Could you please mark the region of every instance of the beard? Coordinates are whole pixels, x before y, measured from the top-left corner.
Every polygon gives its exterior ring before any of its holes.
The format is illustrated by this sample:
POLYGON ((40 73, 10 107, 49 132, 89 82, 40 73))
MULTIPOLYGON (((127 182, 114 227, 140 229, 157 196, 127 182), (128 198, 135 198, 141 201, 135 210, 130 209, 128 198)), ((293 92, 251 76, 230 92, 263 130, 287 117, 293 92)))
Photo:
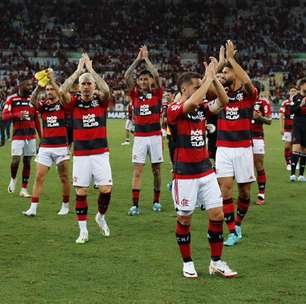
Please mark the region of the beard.
POLYGON ((233 80, 227 79, 229 80, 224 80, 223 85, 225 87, 229 87, 233 84, 233 80))

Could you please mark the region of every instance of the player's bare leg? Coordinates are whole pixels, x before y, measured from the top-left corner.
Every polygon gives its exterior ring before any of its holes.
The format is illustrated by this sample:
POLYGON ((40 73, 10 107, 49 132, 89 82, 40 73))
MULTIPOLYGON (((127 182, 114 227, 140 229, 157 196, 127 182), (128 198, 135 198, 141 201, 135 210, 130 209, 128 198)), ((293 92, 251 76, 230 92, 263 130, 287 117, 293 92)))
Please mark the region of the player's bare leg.
POLYGON ((19 156, 12 156, 11 167, 10 165, 11 171, 11 179, 8 188, 8 193, 13 193, 15 190, 16 185, 17 181, 16 177, 17 175, 18 170, 21 157, 19 156))
POLYGON ((262 205, 264 204, 265 196, 266 180, 266 176, 264 168, 264 154, 254 154, 254 163, 257 175, 258 192, 256 205, 262 205))
POLYGON ((153 204, 152 208, 154 212, 159 212, 161 211, 160 196, 161 180, 160 167, 160 163, 154 163, 156 164, 152 164, 152 171, 154 179, 154 189, 153 204))
POLYGON ((132 201, 133 205, 130 209, 128 213, 128 214, 132 216, 141 214, 140 213, 139 204, 140 191, 141 187, 141 178, 144 166, 143 164, 135 163, 134 164, 133 174, 132 181, 132 201))
POLYGON ((108 209, 111 197, 112 186, 106 185, 104 186, 100 186, 99 189, 100 192, 98 200, 98 212, 96 215, 95 220, 99 227, 102 234, 107 237, 110 236, 110 230, 105 219, 105 215, 108 209))
POLYGON ((58 215, 67 215, 69 212, 69 203, 71 187, 69 181, 69 176, 68 178, 69 170, 69 160, 65 160, 60 163, 59 163, 57 167, 58 169, 58 174, 61 181, 62 187, 62 203, 61 208, 58 213, 58 215))
POLYGON ((208 229, 208 239, 210 246, 211 255, 211 259, 209 267, 209 271, 210 275, 217 274, 228 278, 237 276, 237 272, 231 270, 227 263, 221 260, 222 253, 223 247, 223 226, 224 216, 222 207, 218 207, 214 208, 208 210, 208 216, 209 220, 208 229))
POLYGON ((290 142, 285 142, 284 149, 284 155, 287 167, 287 169, 291 170, 291 165, 292 149, 292 143, 290 142))
POLYGON ((76 206, 75 206, 78 223, 80 231, 79 237, 77 238, 76 243, 79 244, 83 244, 87 242, 88 240, 87 218, 88 206, 87 200, 87 196, 88 188, 78 187, 76 187, 76 206))
POLYGON ((29 216, 36 216, 37 212, 37 209, 39 201, 40 196, 42 192, 45 179, 48 173, 49 167, 39 163, 37 163, 36 170, 36 174, 32 192, 32 199, 30 207, 28 210, 23 212, 24 215, 29 216))

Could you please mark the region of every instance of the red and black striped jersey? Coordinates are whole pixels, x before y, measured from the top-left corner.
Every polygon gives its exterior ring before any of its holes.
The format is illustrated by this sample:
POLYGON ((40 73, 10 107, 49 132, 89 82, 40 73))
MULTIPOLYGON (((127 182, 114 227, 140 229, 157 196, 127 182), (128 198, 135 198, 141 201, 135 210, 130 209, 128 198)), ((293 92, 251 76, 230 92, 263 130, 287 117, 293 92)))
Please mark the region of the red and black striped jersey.
POLYGON ((169 105, 167 112, 168 124, 170 128, 175 147, 173 161, 173 168, 174 178, 181 179, 186 179, 199 178, 207 175, 213 173, 212 167, 209 158, 209 154, 206 145, 206 140, 205 136, 206 130, 205 122, 208 109, 203 106, 200 107, 192 113, 183 113, 183 103, 177 102, 169 105))
POLYGON ((26 98, 21 97, 16 94, 8 97, 5 103, 2 116, 3 116, 3 120, 12 120, 13 124, 13 135, 12 140, 30 140, 36 138, 36 134, 35 129, 37 130, 40 135, 40 125, 38 116, 38 112, 36 110, 30 102, 30 97, 26 98), (28 119, 21 119, 20 116, 22 111, 28 111, 28 119))
POLYGON ((65 117, 65 112, 63 106, 59 102, 54 104, 49 104, 47 100, 40 100, 37 105, 37 109, 41 115, 43 127, 43 132, 40 147, 64 147, 68 145, 67 140, 67 131, 65 117))
POLYGON ((80 95, 76 95, 71 97, 71 102, 65 105, 65 109, 72 112, 73 128, 74 156, 79 156, 101 154, 109 151, 108 147, 106 122, 108 102, 97 97, 90 101, 86 101, 82 100, 80 95))
POLYGON ((134 136, 138 136, 143 137, 148 136, 161 135, 161 126, 160 121, 162 108, 163 88, 154 89, 150 92, 144 94, 140 92, 136 85, 133 90, 131 90, 129 94, 131 99, 133 110, 133 120, 135 127, 135 131, 134 136))
POLYGON ((218 116, 217 133, 217 147, 248 147, 252 145, 251 126, 251 122, 253 111, 253 106, 255 102, 258 97, 257 89, 254 87, 251 95, 249 95, 243 87, 242 87, 235 91, 229 90, 227 93, 229 98, 229 102, 219 114, 218 116))
MULTIPOLYGON (((254 105, 253 110, 261 113, 263 117, 271 117, 272 113, 272 109, 269 100, 264 98, 257 99, 254 105)), ((251 128, 252 134, 252 138, 257 139, 263 139, 264 137, 264 133, 263 122, 259 120, 253 119, 252 120, 251 128)))
POLYGON ((279 111, 279 113, 283 115, 284 117, 284 131, 287 132, 292 132, 292 130, 294 114, 291 113, 290 108, 293 103, 290 99, 284 100, 279 111))

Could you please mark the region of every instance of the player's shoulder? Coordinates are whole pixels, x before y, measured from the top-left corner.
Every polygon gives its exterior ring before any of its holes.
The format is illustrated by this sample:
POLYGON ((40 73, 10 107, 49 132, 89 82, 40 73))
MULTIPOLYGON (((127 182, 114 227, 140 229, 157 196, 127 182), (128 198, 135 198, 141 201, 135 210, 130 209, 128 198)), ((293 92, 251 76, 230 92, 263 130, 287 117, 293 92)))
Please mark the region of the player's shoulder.
POLYGON ((11 102, 17 99, 21 99, 20 98, 16 92, 15 94, 14 94, 7 96, 6 101, 7 102, 11 102))

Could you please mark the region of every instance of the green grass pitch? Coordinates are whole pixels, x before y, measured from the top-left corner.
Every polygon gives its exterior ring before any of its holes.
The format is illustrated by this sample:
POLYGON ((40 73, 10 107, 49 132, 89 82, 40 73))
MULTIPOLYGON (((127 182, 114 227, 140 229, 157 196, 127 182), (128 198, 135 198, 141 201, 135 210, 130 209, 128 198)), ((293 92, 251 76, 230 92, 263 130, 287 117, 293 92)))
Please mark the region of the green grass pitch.
MULTIPOLYGON (((175 214, 171 197, 165 186, 170 178, 170 163, 165 149, 166 160, 162 168, 162 189, 161 200, 164 210, 159 214, 154 214, 151 210, 152 194, 152 181, 150 166, 146 166, 141 194, 141 203, 142 214, 138 217, 129 217, 127 213, 131 199, 131 146, 120 146, 124 136, 124 121, 109 120, 109 137, 114 184, 111 204, 107 217, 111 232, 111 237, 107 239, 100 234, 94 220, 97 204, 97 192, 91 188, 89 199, 89 242, 85 245, 76 245, 75 240, 78 235, 78 229, 74 213, 74 190, 72 194, 71 213, 68 217, 60 217, 56 215, 61 199, 60 185, 54 167, 49 173, 39 207, 39 215, 35 218, 26 218, 20 212, 28 208, 31 199, 19 199, 20 176, 15 194, 7 194, 7 187, 9 180, 10 144, 0 148, 0 202, 1 206, 0 227, 0 303, 23 304, 63 303, 67 304, 122 303, 224 303, 228 304, 235 303, 306 303, 306 184, 289 182, 289 174, 285 169, 283 158, 283 146, 280 139, 278 122, 274 121, 272 126, 266 128, 267 151, 265 164, 269 180, 267 185, 266 206, 255 206, 256 185, 252 192, 252 204, 243 228, 244 239, 235 248, 225 248, 223 257, 241 276, 236 279, 227 280, 217 277, 209 277, 207 269, 209 262, 209 249, 207 239, 207 217, 205 212, 197 211, 194 217, 192 229, 193 258, 200 276, 199 280, 183 279, 181 272, 182 265, 175 238, 175 214)), ((35 164, 33 163, 32 169, 31 186, 33 181, 35 164)))

